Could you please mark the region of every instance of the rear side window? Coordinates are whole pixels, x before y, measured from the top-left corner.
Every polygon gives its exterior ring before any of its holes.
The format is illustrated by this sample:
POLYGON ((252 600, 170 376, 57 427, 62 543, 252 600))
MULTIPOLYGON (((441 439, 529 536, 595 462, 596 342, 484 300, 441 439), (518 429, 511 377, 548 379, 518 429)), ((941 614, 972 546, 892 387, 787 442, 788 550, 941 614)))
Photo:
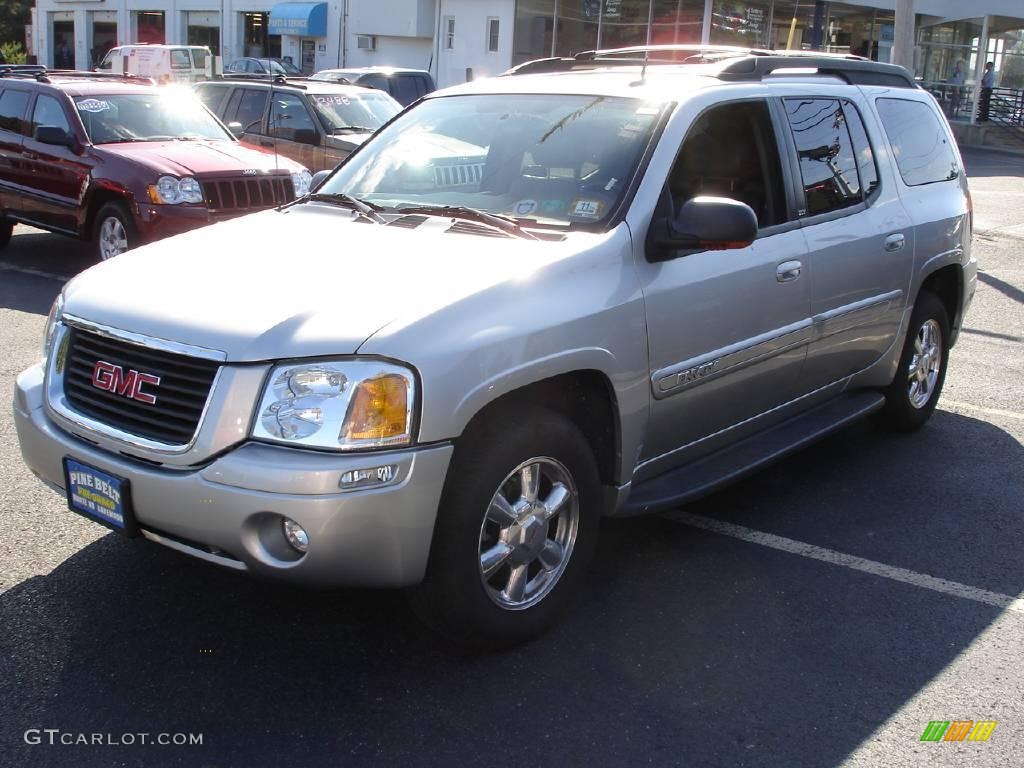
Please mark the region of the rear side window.
MULTIPOLYGON (((390 93, 389 83, 388 78, 378 74, 367 74, 359 79, 358 84, 364 86, 369 87, 385 91, 390 93)), ((391 96, 395 96, 392 92, 391 96)))
POLYGON ((71 129, 65 112, 61 104, 55 98, 41 93, 37 98, 33 109, 32 126, 32 136, 38 126, 49 126, 58 127, 70 133, 71 129))
POLYGON ((24 120, 29 99, 29 94, 24 91, 6 89, 0 96, 0 129, 24 134, 24 120))
POLYGON ((880 98, 875 101, 883 127, 890 141, 899 171, 907 186, 915 186, 956 179, 959 175, 960 170, 956 155, 949 143, 947 133, 933 110, 923 103, 904 99, 880 98))
POLYGON ((424 95, 425 89, 421 77, 414 75, 400 75, 395 78, 397 82, 397 93, 393 94, 394 98, 402 104, 407 105, 424 95))
POLYGON ((793 98, 785 100, 786 110, 798 152, 800 168, 806 201, 806 216, 830 212, 860 203, 863 199, 852 140, 841 104, 837 99, 815 98, 793 98))
POLYGON ((220 108, 225 95, 230 89, 215 87, 205 87, 197 89, 200 100, 212 111, 216 114, 221 115, 220 108))
POLYGON ((192 50, 192 54, 196 68, 205 68, 206 63, 207 53, 204 49, 194 48, 192 50))
POLYGON ((233 119, 240 123, 247 132, 262 133, 262 121, 268 96, 268 90, 244 89, 236 117, 233 119))
POLYGON ((185 49, 173 49, 171 52, 171 65, 172 69, 191 69, 192 66, 188 51, 185 49))

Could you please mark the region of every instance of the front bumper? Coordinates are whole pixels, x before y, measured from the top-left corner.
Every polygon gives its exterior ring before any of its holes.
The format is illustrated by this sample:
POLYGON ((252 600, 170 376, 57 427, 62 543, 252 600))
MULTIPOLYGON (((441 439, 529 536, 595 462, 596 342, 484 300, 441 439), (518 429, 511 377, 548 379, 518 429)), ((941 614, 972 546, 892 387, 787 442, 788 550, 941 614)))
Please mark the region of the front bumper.
POLYGON ((102 449, 59 428, 49 416, 44 401, 42 367, 37 365, 19 375, 15 388, 14 417, 22 454, 31 471, 55 490, 64 491, 62 460, 67 455, 130 481, 134 513, 145 537, 200 558, 239 570, 311 585, 397 587, 418 584, 425 572, 435 518, 453 446, 448 445, 356 455, 338 455, 246 442, 196 468, 178 469, 154 466, 102 449), (399 468, 391 484, 376 488, 339 493, 339 477, 346 471, 389 464, 399 468), (309 552, 295 560, 281 556, 279 514, 297 521, 309 533, 309 552))

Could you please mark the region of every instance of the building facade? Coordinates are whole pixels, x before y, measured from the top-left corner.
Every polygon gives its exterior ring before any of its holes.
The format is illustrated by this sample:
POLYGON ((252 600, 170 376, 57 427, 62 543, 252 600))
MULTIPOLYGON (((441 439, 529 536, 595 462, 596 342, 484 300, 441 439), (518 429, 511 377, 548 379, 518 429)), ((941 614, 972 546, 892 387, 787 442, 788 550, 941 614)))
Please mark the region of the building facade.
MULTIPOLYGON (((323 2, 283 2, 279 0, 39 0, 34 12, 32 48, 39 64, 89 68, 115 43, 156 42, 209 45, 227 63, 241 56, 282 56, 309 73, 323 68, 381 65, 429 69, 441 87, 499 73, 526 60, 551 56, 569 56, 584 50, 641 44, 696 43, 851 53, 890 62, 894 43, 895 0, 605 0, 327 0, 323 2)), ((1024 89, 1024 0, 915 0, 916 24, 915 70, 925 82, 962 82, 966 87, 980 81, 984 62, 993 60, 999 86, 1024 89)))

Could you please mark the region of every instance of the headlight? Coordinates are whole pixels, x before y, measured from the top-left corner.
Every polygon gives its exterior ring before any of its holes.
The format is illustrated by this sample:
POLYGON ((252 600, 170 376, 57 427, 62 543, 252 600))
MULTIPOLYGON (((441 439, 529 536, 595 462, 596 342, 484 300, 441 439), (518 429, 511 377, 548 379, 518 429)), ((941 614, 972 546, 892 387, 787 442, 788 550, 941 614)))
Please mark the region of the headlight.
POLYGON ((151 202, 158 204, 199 203, 203 202, 203 197, 200 185, 197 180, 191 177, 187 177, 180 179, 170 176, 162 176, 158 180, 156 185, 149 185, 148 191, 151 202))
POLYGON ((304 169, 300 172, 292 174, 293 185, 296 197, 303 197, 309 193, 312 179, 312 176, 309 171, 304 169))
POLYGON ((42 352, 42 360, 46 362, 51 344, 57 325, 61 318, 64 304, 63 292, 57 296, 52 305, 48 315, 45 328, 42 352))
POLYGON ((353 359, 341 361, 321 361, 277 366, 272 371, 262 396, 252 434, 254 438, 299 446, 346 451, 408 445, 412 439, 412 420, 415 397, 415 378, 411 371, 403 367, 382 361, 353 359))

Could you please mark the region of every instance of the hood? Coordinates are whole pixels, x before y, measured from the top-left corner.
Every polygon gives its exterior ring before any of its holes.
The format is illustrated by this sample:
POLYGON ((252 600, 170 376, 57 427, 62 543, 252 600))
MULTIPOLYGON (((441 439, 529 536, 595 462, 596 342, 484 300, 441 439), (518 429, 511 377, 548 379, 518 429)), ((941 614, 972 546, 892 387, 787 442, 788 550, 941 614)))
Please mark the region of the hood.
POLYGON ((413 230, 362 222, 349 210, 323 204, 304 204, 281 211, 270 210, 199 229, 137 249, 89 269, 70 282, 65 291, 65 313, 119 329, 224 352, 231 361, 259 361, 285 358, 353 354, 368 337, 401 316, 404 325, 502 283, 525 280, 548 264, 570 256, 602 235, 574 233, 559 242, 450 233, 450 220, 434 216, 413 230))
POLYGON ((225 175, 238 174, 245 170, 272 171, 279 169, 294 172, 301 170, 301 166, 287 158, 260 151, 237 142, 227 140, 219 141, 196 140, 192 141, 143 142, 99 145, 102 151, 153 169, 159 174, 184 175, 225 175))
POLYGON ((334 149, 339 149, 348 152, 352 151, 361 145, 369 138, 373 135, 373 132, 362 132, 360 133, 351 133, 333 134, 326 137, 327 146, 334 149))

